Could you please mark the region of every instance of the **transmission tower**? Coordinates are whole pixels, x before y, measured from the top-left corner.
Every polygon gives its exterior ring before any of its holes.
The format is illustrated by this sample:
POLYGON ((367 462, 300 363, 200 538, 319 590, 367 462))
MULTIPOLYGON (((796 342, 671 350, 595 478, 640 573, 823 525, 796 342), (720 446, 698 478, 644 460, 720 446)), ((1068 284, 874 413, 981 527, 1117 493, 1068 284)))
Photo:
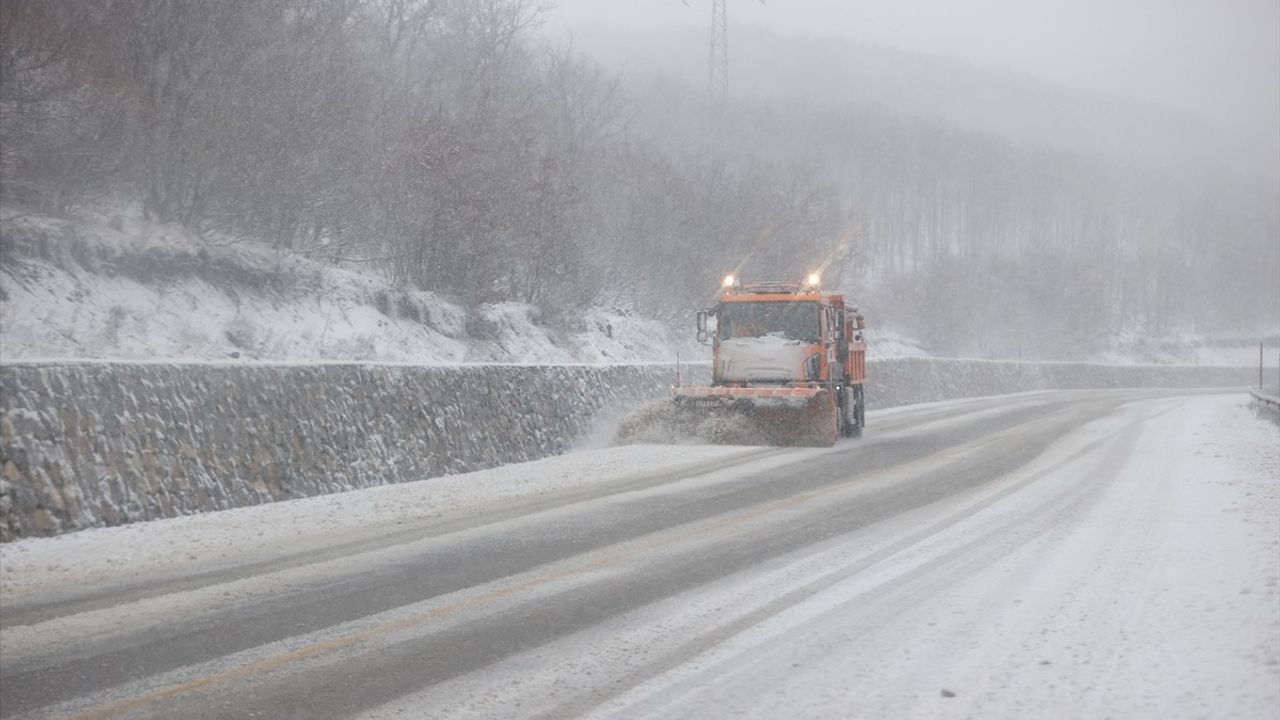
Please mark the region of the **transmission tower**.
POLYGON ((710 40, 710 52, 708 70, 708 88, 711 101, 718 104, 723 103, 728 94, 728 50, 727 27, 727 0, 712 0, 712 18, 710 40))

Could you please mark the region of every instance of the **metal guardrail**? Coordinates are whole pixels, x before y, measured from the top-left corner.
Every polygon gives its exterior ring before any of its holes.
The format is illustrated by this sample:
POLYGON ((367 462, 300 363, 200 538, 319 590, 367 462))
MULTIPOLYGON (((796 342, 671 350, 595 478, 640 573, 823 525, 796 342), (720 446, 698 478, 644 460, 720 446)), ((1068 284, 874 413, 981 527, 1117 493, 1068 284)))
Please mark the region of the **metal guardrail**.
POLYGON ((1251 394, 1255 402, 1279 412, 1280 412, 1280 397, 1265 394, 1256 390, 1252 390, 1251 394))

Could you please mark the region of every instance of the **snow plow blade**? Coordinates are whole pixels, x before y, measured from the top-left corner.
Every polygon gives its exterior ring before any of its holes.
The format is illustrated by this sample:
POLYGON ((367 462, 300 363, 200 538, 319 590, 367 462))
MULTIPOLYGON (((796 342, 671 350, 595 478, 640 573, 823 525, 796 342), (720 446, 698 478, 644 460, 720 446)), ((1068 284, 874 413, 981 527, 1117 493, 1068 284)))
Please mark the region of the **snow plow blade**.
POLYGON ((831 446, 836 440, 836 410, 833 396, 822 388, 781 388, 761 387, 743 388, 721 387, 680 387, 673 390, 673 401, 679 412, 708 416, 713 420, 746 425, 771 445, 831 446))
POLYGON ((784 388, 676 387, 671 399, 649 405, 624 420, 619 429, 619 442, 701 442, 719 444, 802 446, 831 446, 836 440, 836 405, 832 394, 822 388, 784 388))

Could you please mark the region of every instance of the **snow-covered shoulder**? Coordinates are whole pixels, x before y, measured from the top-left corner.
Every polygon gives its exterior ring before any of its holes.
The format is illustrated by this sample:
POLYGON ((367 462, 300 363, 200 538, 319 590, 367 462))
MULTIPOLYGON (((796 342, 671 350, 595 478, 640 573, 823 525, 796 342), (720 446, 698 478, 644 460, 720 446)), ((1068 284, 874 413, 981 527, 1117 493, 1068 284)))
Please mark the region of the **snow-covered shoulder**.
POLYGON ((636 474, 638 467, 647 472, 675 471, 690 464, 732 457, 745 452, 741 447, 633 446, 586 451, 498 468, 419 481, 110 528, 96 528, 49 538, 33 538, 0 545, 0 594, 11 607, 37 597, 53 597, 95 586, 125 585, 154 579, 191 575, 298 554, 342 542, 354 542, 425 523, 437 523, 455 514, 473 516, 504 504, 524 502, 605 484, 636 474))

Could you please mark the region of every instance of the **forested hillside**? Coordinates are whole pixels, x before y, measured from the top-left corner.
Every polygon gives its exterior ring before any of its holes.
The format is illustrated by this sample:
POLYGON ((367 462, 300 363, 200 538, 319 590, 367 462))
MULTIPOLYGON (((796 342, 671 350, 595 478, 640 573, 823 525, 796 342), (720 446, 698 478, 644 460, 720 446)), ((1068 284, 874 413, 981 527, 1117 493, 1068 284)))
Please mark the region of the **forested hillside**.
MULTIPOLYGON (((508 301, 533 304, 551 319, 590 305, 611 305, 680 323, 711 299, 720 275, 735 268, 750 277, 794 277, 819 267, 861 303, 874 323, 895 326, 942 354, 1076 358, 1111 349, 1124 338, 1195 333, 1237 336, 1275 333, 1280 324, 1280 214, 1275 177, 1210 157, 1122 157, 1005 134, 945 115, 908 111, 878 96, 853 97, 841 87, 735 94, 723 105, 710 104, 702 86, 663 74, 620 74, 539 28, 551 8, 530 0, 257 0, 242 3, 189 0, 7 0, 0 25, 0 171, 4 204, 56 215, 124 199, 139 203, 148 221, 180 223, 198 235, 257 239, 275 249, 380 273, 405 288, 438 293, 467 305, 508 301)), ((1126 117, 1091 110, 1076 120, 1107 134, 1126 117)), ((894 64, 872 67, 879 88, 894 87, 894 64)), ((800 64, 795 77, 819 71, 800 64)))

